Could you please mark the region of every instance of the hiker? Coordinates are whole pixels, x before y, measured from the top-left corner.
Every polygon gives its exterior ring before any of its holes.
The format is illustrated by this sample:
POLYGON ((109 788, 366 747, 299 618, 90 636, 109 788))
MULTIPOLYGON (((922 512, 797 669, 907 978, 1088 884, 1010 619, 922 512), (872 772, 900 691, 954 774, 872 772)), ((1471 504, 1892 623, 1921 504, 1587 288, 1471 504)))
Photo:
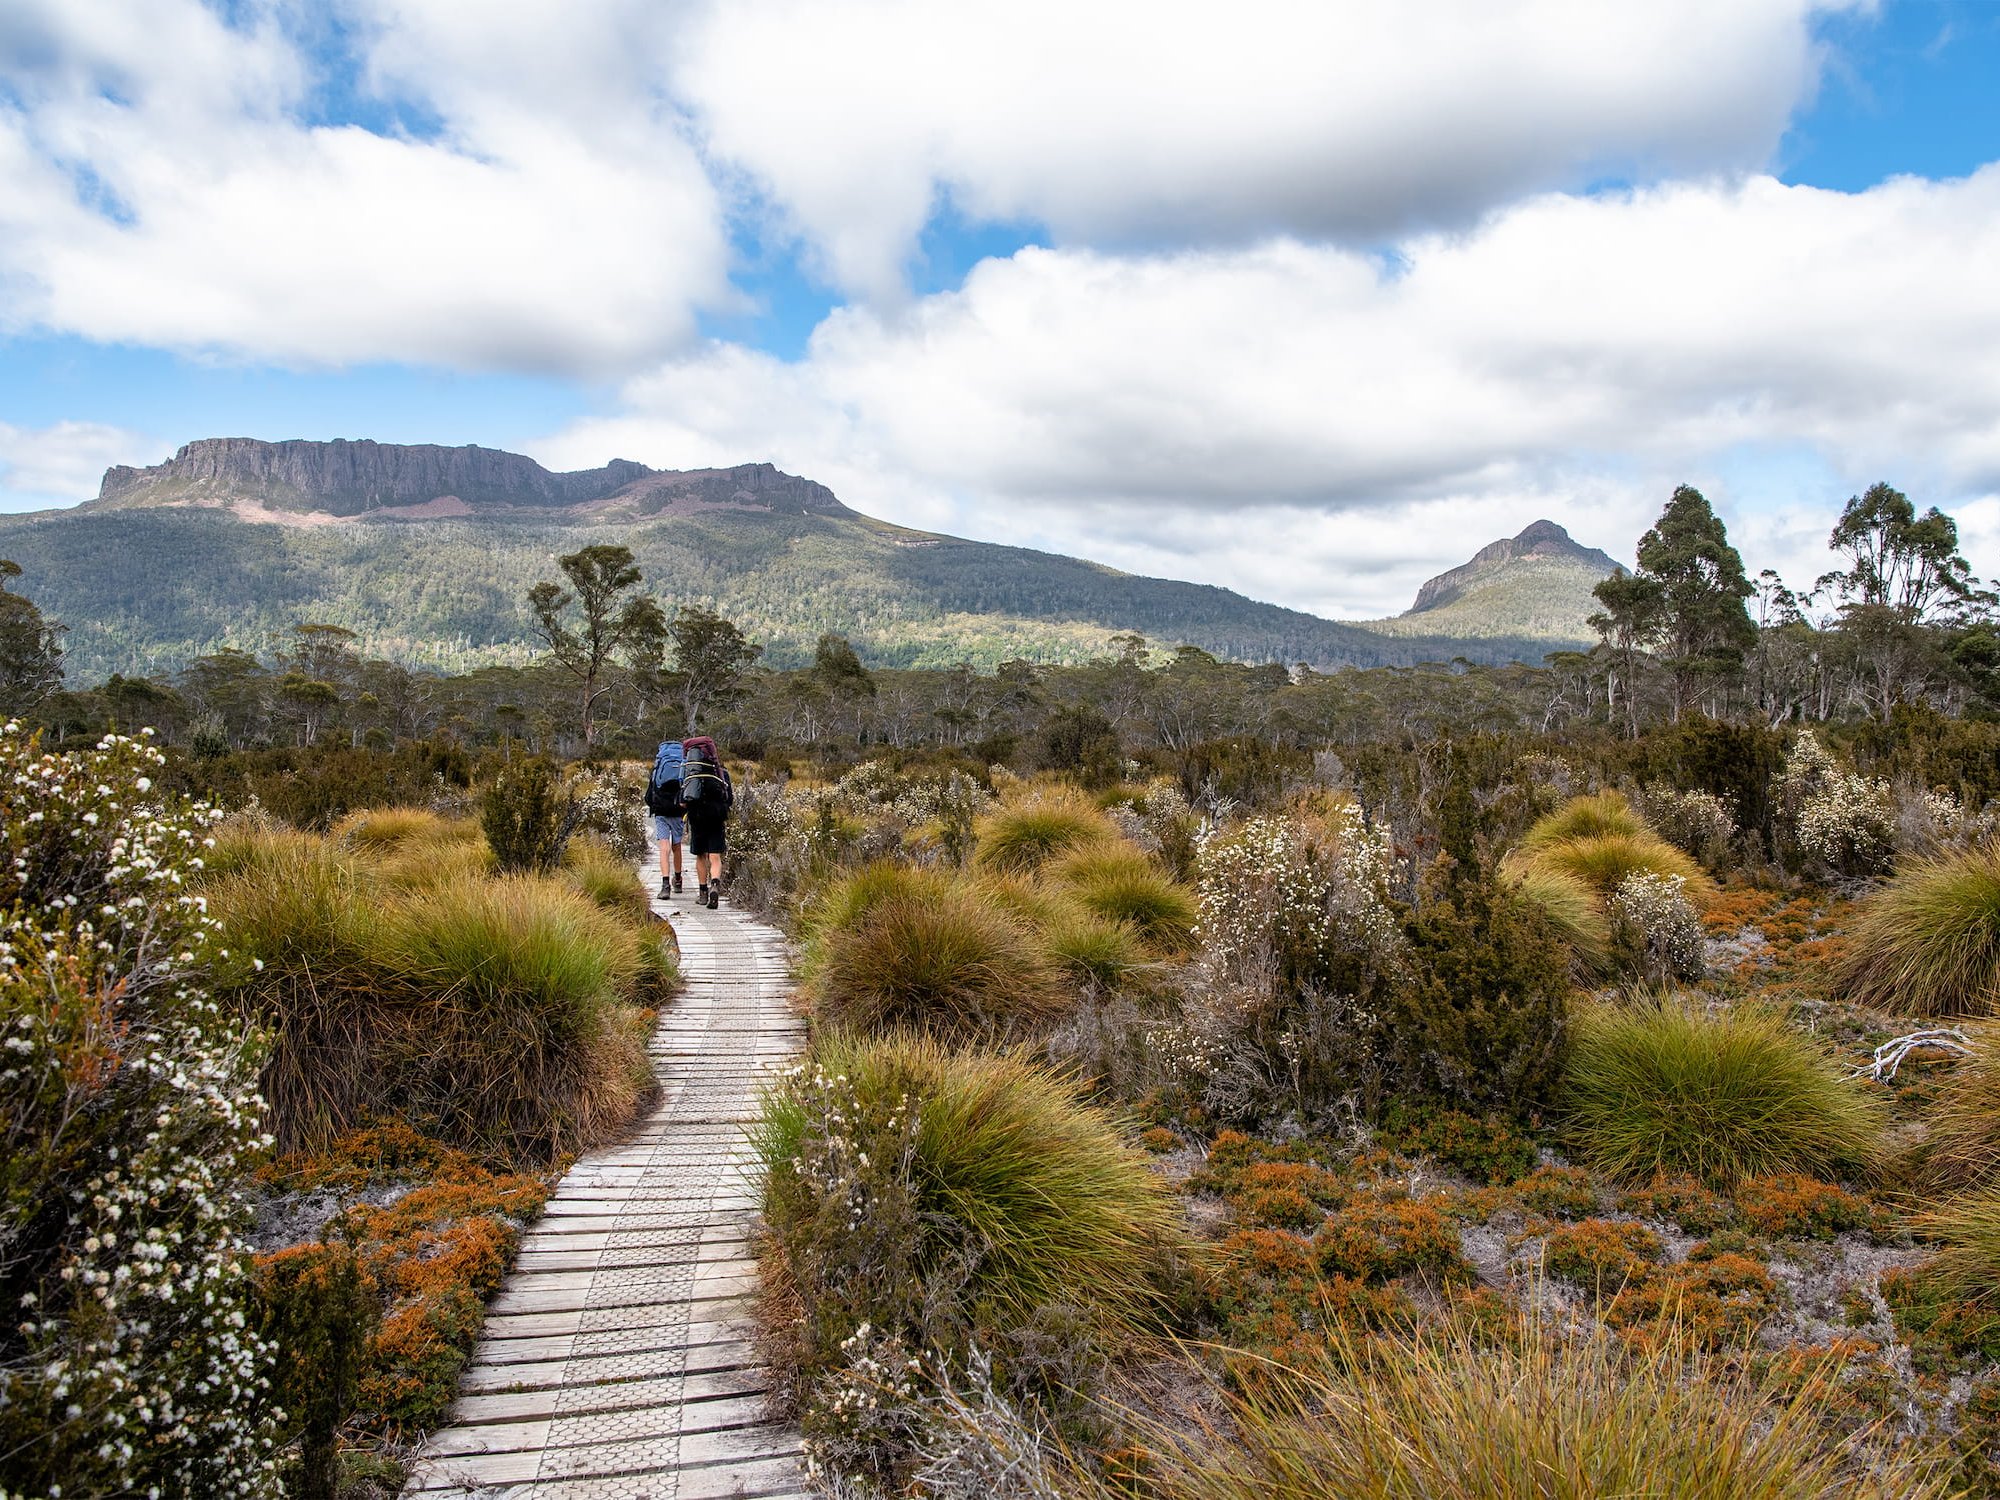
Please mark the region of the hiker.
POLYGON ((681 787, 698 879, 698 903, 715 910, 719 905, 723 855, 726 851, 726 822, 733 799, 733 787, 713 739, 704 735, 685 739, 681 787))
POLYGON ((658 846, 660 882, 659 899, 666 899, 683 889, 682 864, 685 807, 682 792, 684 752, 681 742, 669 739, 659 745, 645 792, 645 806, 652 817, 654 833, 658 846))

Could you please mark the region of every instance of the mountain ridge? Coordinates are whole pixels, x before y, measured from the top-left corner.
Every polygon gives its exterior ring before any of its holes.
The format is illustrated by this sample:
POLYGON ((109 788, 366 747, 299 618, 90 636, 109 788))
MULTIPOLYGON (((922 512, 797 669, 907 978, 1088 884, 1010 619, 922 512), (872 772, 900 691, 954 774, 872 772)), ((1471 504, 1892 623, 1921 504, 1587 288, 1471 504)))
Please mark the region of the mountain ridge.
POLYGON ((1623 569, 1608 553, 1576 543, 1563 526, 1547 519, 1537 519, 1512 538, 1502 538, 1484 546, 1467 562, 1429 579, 1420 587, 1415 602, 1403 617, 1436 611, 1460 600, 1485 579, 1511 563, 1536 557, 1575 562, 1580 566, 1596 570, 1594 582, 1623 569))

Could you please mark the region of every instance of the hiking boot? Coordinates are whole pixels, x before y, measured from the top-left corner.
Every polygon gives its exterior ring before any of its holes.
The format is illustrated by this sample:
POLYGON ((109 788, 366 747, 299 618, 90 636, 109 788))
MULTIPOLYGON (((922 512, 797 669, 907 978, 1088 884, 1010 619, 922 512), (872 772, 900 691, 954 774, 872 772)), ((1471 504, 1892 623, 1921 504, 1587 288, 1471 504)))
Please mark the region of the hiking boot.
POLYGON ((710 888, 707 895, 707 907, 711 910, 719 909, 720 889, 718 884, 710 888))
POLYGON ((680 893, 684 890, 682 875, 681 871, 677 870, 673 873, 672 882, 672 888, 675 893, 680 893))
POLYGON ((709 888, 705 882, 698 887, 697 905, 704 905, 707 903, 709 888))
POLYGON ((665 899, 669 897, 671 893, 670 883, 668 879, 664 877, 661 880, 658 895, 658 899, 665 899))

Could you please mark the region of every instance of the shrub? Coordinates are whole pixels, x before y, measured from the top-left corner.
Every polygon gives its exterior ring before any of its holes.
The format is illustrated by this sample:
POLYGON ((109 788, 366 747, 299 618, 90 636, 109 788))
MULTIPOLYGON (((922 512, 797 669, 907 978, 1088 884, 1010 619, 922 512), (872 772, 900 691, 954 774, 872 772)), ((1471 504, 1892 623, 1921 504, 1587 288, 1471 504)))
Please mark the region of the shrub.
POLYGON ((1402 1152, 1425 1154, 1479 1182, 1501 1187, 1515 1182, 1533 1170, 1537 1158, 1533 1144, 1514 1125, 1502 1119, 1484 1119, 1456 1110, 1418 1110, 1408 1119, 1388 1122, 1383 1137, 1402 1152))
POLYGON ((1838 1186, 1794 1173, 1774 1173, 1746 1179, 1736 1187, 1735 1198, 1747 1228, 1768 1237, 1829 1238, 1836 1232, 1866 1228, 1872 1219, 1868 1202, 1838 1186))
POLYGON ((821 1013, 831 1020, 864 1029, 900 1026, 948 1033, 999 1036, 1058 1012, 1066 997, 1048 958, 1026 929, 968 887, 949 883, 930 893, 893 892, 876 901, 858 924, 822 937, 824 956, 813 978, 813 996, 821 1013))
POLYGON ((1728 861, 1738 832, 1727 802, 1710 791, 1678 790, 1669 784, 1655 782, 1644 788, 1643 800, 1648 822, 1659 835, 1712 870, 1720 870, 1728 861))
MULTIPOLYGON (((807 1063, 767 1096, 755 1140, 768 1169, 763 1210, 797 1301, 794 1354, 809 1390, 844 1362, 843 1344, 864 1335, 899 1339, 951 1361, 975 1344, 1005 1357, 1023 1331, 1068 1308, 1088 1341, 1110 1347, 1157 1323, 1163 1305, 1158 1273, 1175 1237, 1172 1199, 1141 1153, 1125 1144, 1112 1118, 1082 1102, 1073 1085, 1015 1055, 947 1051, 933 1041, 904 1035, 869 1039, 822 1032, 807 1063)), ((834 1416, 816 1409, 808 1396, 808 1436, 834 1416)))
POLYGON ((1615 950, 1620 954, 1622 969, 1657 984, 1699 979, 1704 971, 1704 931, 1701 919, 1685 895, 1682 877, 1640 872, 1626 877, 1609 901, 1615 950))
POLYGON ((1631 1330, 1645 1342, 1673 1344, 1685 1342, 1716 1349, 1740 1349, 1778 1309, 1778 1289, 1768 1269, 1758 1261, 1738 1252, 1707 1244, 1696 1246, 1684 1262, 1659 1268, 1624 1287, 1604 1311, 1605 1322, 1613 1328, 1631 1330))
POLYGON ((482 794, 480 806, 481 825, 500 869, 509 872, 545 872, 558 868, 578 817, 577 800, 556 766, 544 756, 531 756, 508 762, 495 775, 482 794))
POLYGON ((1186 889, 1166 877, 1152 862, 1136 851, 1111 848, 1089 850, 1067 857, 1054 869, 1055 878, 1072 890, 1083 907, 1105 921, 1126 923, 1155 948, 1168 953, 1184 953, 1191 941, 1198 909, 1186 889))
POLYGON ((1629 1182, 1684 1173, 1713 1184, 1766 1172, 1815 1171, 1861 1162, 1874 1150, 1881 1131, 1881 1109, 1819 1046, 1769 1013, 1745 1008, 1712 1015, 1685 1001, 1660 997, 1625 1008, 1597 1007, 1581 1017, 1562 1094, 1568 1129, 1582 1155, 1601 1170, 1629 1182))
POLYGON ((213 814, 155 790, 166 761, 144 741, 111 737, 75 754, 46 754, 12 722, 0 732, 0 1232, 0 1492, 18 1495, 262 1496, 270 1488, 271 1442, 263 1383, 271 1352, 251 1320, 241 1180, 262 1140, 254 1057, 236 1017, 209 997, 209 969, 223 945, 192 884, 213 814))
POLYGON ((1540 1166, 1516 1185, 1513 1191, 1523 1208, 1530 1212, 1566 1219, 1587 1217, 1598 1209, 1598 1191, 1588 1172, 1579 1167, 1540 1166))
POLYGON ((1429 1275, 1442 1282, 1469 1279, 1471 1272, 1461 1255, 1458 1233, 1433 1204, 1409 1200, 1359 1196, 1323 1222, 1313 1242, 1321 1271, 1368 1282, 1410 1275, 1429 1275))
POLYGON ((976 863, 984 870, 1003 873, 1031 872, 1062 856, 1097 843, 1108 843, 1118 838, 1115 824, 1086 796, 1073 790, 1045 788, 1023 801, 1007 804, 978 820, 976 863))
POLYGON ((297 1456, 285 1492, 302 1500, 334 1500, 338 1493, 338 1434, 354 1410, 371 1342, 382 1319, 378 1288, 351 1246, 313 1243, 294 1247, 259 1259, 257 1291, 261 1332, 284 1356, 275 1366, 274 1394, 287 1419, 287 1439, 297 1445, 297 1456))
POLYGON ((1863 901, 1850 930, 1850 944, 1835 968, 1836 981, 1857 1000, 1900 1014, 1925 1016, 1988 1015, 2000 1009, 2000 843, 1916 863, 1863 901))
POLYGON ((1867 875, 1885 870, 1893 858, 1896 832, 1893 799, 1888 784, 1843 771, 1810 730, 1801 730, 1793 740, 1778 787, 1780 808, 1798 850, 1806 859, 1842 875, 1867 875))
POLYGON ((1400 1081, 1407 1089, 1477 1113, 1527 1119, 1547 1105, 1559 1080, 1566 1046, 1570 979, 1566 956, 1538 912, 1488 876, 1463 879, 1447 898, 1433 900, 1407 923, 1408 957, 1404 973, 1389 985, 1381 1015, 1400 1081))
POLYGON ((1663 1253, 1658 1235, 1636 1223, 1588 1219, 1551 1231, 1544 1244, 1542 1264, 1548 1274, 1576 1283, 1599 1297, 1613 1294, 1628 1284, 1643 1278, 1663 1253))
POLYGON ((1700 1496, 1707 1500, 1884 1500, 1945 1494, 1923 1461, 1884 1452, 1872 1468, 1852 1465, 1852 1425, 1831 1419, 1838 1388, 1831 1367, 1789 1387, 1749 1366, 1701 1365, 1680 1338, 1638 1348, 1603 1330, 1568 1339, 1535 1327, 1495 1345, 1469 1324, 1403 1339, 1372 1340, 1335 1327, 1328 1355, 1287 1374, 1277 1373, 1228 1406, 1229 1432, 1149 1430, 1164 1494, 1175 1500, 1406 1500, 1418 1496, 1533 1500, 1549 1496, 1700 1496))
POLYGON ((1617 1201, 1620 1211, 1643 1217, 1673 1223, 1691 1234, 1711 1234, 1732 1224, 1736 1218, 1736 1207, 1729 1199, 1713 1192, 1691 1176, 1658 1177, 1649 1184, 1622 1193, 1617 1201))

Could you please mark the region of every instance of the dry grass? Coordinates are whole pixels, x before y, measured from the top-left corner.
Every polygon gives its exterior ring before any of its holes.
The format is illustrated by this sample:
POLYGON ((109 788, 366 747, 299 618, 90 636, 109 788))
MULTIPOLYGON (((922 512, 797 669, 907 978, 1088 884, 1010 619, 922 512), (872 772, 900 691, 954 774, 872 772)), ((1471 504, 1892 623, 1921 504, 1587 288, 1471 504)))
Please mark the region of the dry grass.
POLYGON ((1897 1014, 1924 1016, 1987 1016, 2000 1011, 2000 844, 1915 862, 1862 902, 1843 955, 1835 965, 1835 981, 1857 1000, 1897 1014))
POLYGON ((1788 1384, 1746 1362, 1706 1364, 1672 1336, 1635 1346, 1604 1330, 1567 1340, 1533 1328, 1496 1346, 1468 1330, 1372 1341, 1336 1330, 1326 1363, 1257 1380, 1255 1395, 1232 1400, 1230 1432, 1161 1433, 1163 1491, 1176 1500, 1584 1500, 1613 1496, 1685 1500, 1805 1500, 1940 1496, 1947 1493, 1939 1466, 1867 1447, 1873 1434, 1836 1419, 1839 1381, 1831 1364, 1788 1384))
POLYGON ((1685 1173, 1715 1185, 1772 1172, 1824 1173, 1865 1163, 1877 1149, 1884 1126, 1880 1099, 1849 1078, 1818 1044, 1769 1012, 1748 1008, 1712 1015, 1695 1002, 1660 996, 1625 1008, 1603 1005, 1579 1014, 1562 1093, 1569 1134, 1587 1161, 1614 1177, 1636 1183, 1685 1173))
POLYGON ((1939 1089, 1930 1121, 1925 1176, 1935 1186, 1954 1189, 1984 1186, 2000 1180, 2000 1054, 2000 1032, 1987 1028, 1968 1033, 1973 1049, 1971 1055, 1958 1060, 1939 1089))
POLYGON ((1919 1231, 1939 1245, 1938 1253, 1926 1269, 1926 1275, 1936 1280, 1951 1299, 1971 1302, 1989 1308, 2000 1302, 2000 1186, 1964 1193, 1917 1220, 1919 1231))
POLYGON ((1058 858, 1095 844, 1116 842, 1120 837, 1116 826, 1087 795, 1069 788, 1041 788, 1025 799, 1005 805, 980 819, 976 827, 976 864, 984 871, 1019 874, 1033 871, 1058 858))

